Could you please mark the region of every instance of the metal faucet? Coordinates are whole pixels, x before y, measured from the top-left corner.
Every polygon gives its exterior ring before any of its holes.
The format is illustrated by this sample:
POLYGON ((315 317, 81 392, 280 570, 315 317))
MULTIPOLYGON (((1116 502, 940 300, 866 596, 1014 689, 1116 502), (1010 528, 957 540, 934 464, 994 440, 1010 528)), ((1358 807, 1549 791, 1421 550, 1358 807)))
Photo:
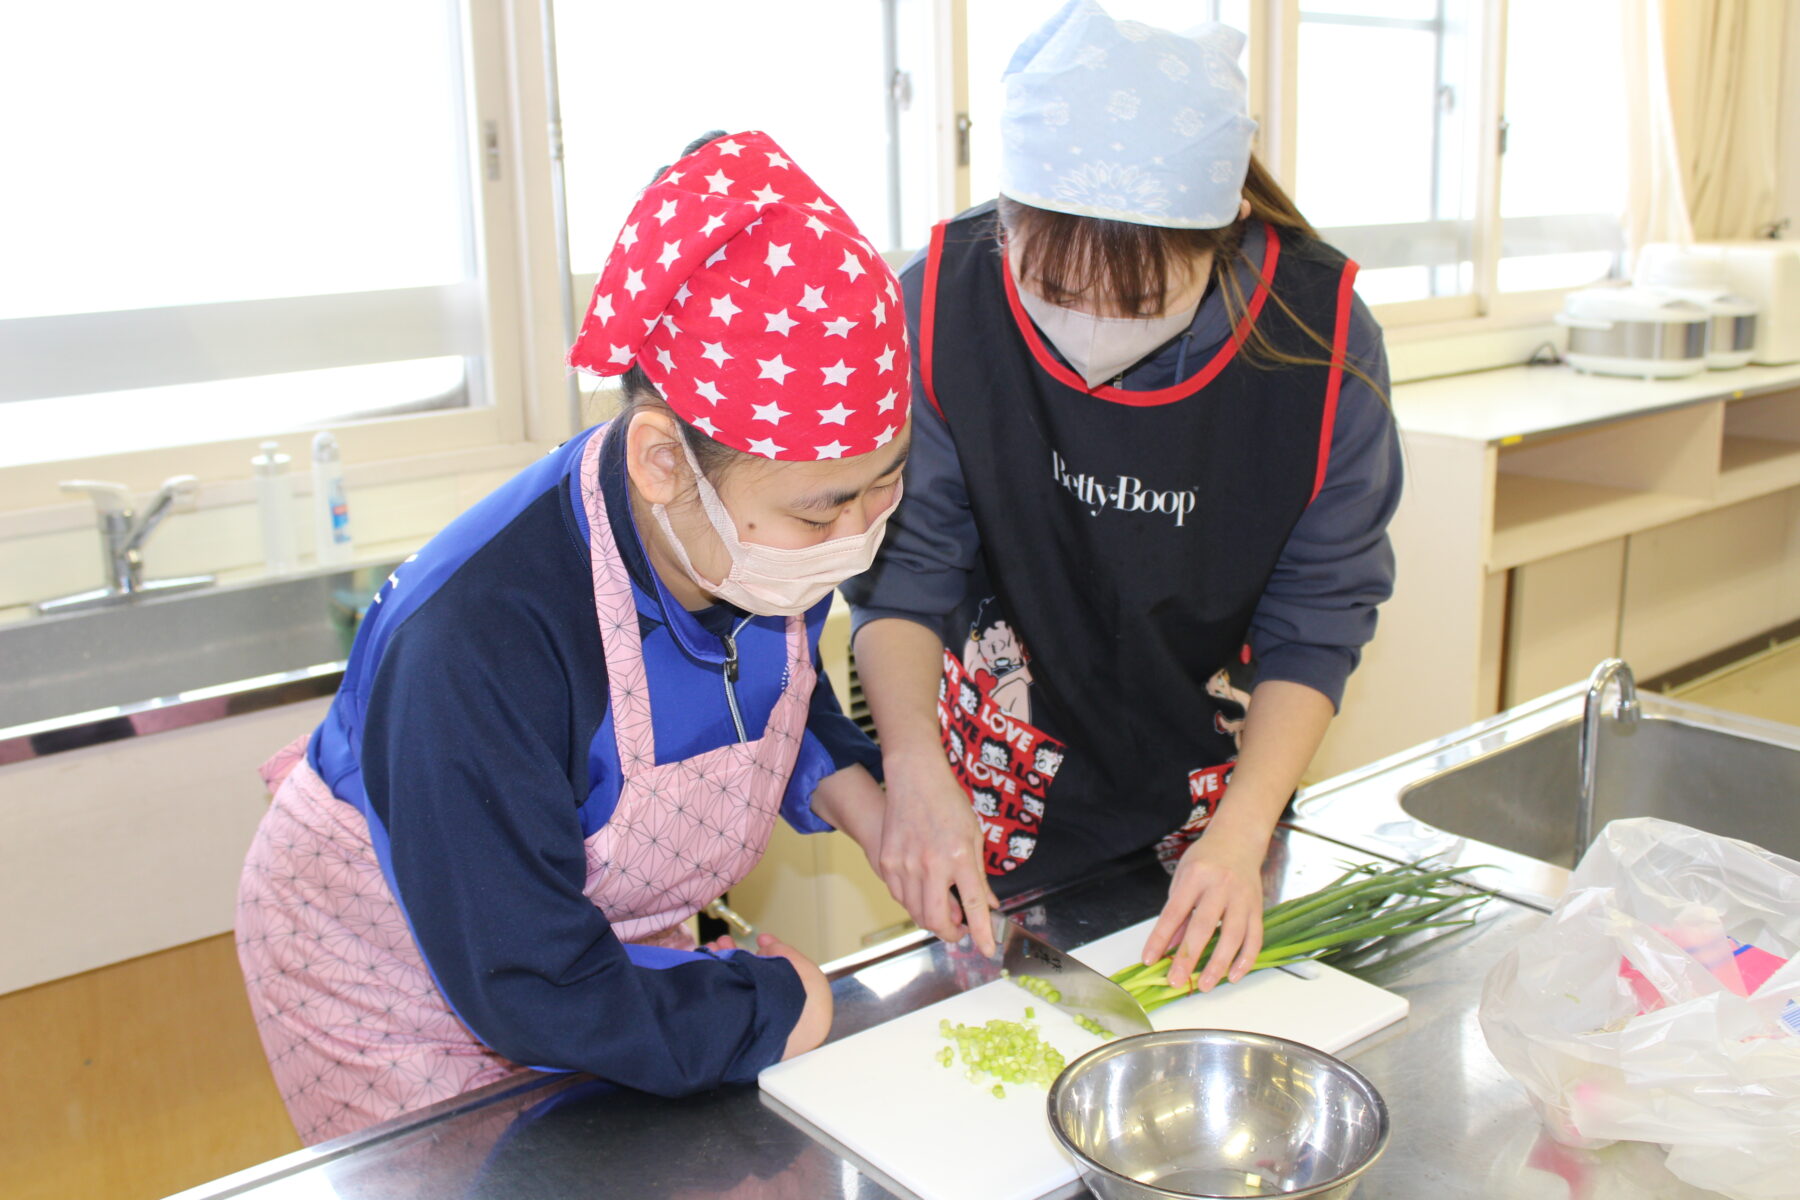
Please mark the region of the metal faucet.
POLYGON ((1635 724, 1641 712, 1633 671, 1624 660, 1614 657, 1600 662, 1590 676, 1585 696, 1582 725, 1578 745, 1580 788, 1575 830, 1575 857, 1578 862, 1593 838, 1592 827, 1597 788, 1597 750, 1604 699, 1609 684, 1617 679, 1619 694, 1613 717, 1624 724, 1635 724))
POLYGON ((101 537, 106 586, 34 604, 39 616, 123 603, 141 596, 170 594, 210 586, 216 579, 211 575, 144 581, 142 549, 149 536, 168 513, 177 498, 194 493, 199 483, 193 475, 168 478, 141 512, 133 510, 130 492, 122 484, 83 480, 64 481, 59 485, 64 492, 88 495, 95 503, 101 537))

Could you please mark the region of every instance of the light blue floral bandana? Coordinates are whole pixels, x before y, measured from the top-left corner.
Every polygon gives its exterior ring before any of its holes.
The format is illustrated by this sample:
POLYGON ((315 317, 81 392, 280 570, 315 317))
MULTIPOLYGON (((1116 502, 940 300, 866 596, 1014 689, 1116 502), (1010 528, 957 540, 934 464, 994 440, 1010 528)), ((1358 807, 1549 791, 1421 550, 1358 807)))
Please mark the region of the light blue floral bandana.
POLYGON ((1072 0, 1020 46, 1006 70, 1000 192, 1022 203, 1054 211, 1163 227, 1222 228, 1236 220, 1256 123, 1247 116, 1247 79, 1235 63, 1246 39, 1236 29, 1210 22, 1181 35, 1133 21, 1116 21, 1094 0, 1072 0))

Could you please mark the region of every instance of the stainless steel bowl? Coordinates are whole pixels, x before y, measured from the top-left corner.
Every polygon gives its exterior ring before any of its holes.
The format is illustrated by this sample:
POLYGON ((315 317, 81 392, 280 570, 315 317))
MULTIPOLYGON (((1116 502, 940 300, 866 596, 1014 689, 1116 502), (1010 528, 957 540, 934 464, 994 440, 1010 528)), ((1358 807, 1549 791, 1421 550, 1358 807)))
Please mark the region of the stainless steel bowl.
POLYGON ((1090 1189, 1104 1200, 1164 1200, 1229 1197, 1345 1197, 1385 1147, 1390 1132, 1386 1107, 1379 1093, 1362 1075, 1337 1058, 1302 1044, 1268 1036, 1227 1030, 1175 1030, 1117 1039, 1078 1058, 1059 1075, 1048 1093, 1048 1117, 1055 1136, 1077 1162, 1090 1189))

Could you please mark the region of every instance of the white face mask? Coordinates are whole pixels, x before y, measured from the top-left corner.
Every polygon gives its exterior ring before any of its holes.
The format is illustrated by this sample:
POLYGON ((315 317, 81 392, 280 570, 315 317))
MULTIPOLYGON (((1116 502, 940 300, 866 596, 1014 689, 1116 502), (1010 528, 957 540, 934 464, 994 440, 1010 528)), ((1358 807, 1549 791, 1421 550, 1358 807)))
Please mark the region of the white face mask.
POLYGON ((683 542, 673 529, 663 505, 652 505, 652 514, 686 574, 701 589, 758 616, 794 616, 803 614, 839 584, 869 569, 880 545, 888 519, 899 503, 903 485, 897 480, 893 500, 863 533, 797 549, 784 549, 741 541, 730 513, 684 442, 682 448, 692 469, 703 510, 732 562, 724 580, 708 581, 695 570, 683 542))
POLYGON ((1016 290, 1028 315, 1091 389, 1111 380, 1190 327, 1199 306, 1199 299, 1182 311, 1149 318, 1102 318, 1050 303, 1020 284, 1016 290))

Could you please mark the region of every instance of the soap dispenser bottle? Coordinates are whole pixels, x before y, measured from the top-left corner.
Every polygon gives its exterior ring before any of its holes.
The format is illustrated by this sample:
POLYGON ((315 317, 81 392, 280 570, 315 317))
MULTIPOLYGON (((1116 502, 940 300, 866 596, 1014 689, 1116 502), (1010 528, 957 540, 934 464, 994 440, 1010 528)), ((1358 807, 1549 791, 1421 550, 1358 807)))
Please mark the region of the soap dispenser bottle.
POLYGON ((348 563, 354 555, 339 443, 331 432, 320 432, 313 438, 312 451, 314 543, 317 560, 322 565, 348 563))
POLYGON ((252 459, 260 516, 265 561, 269 573, 281 574, 293 571, 297 565, 298 554, 292 480, 287 469, 291 460, 289 455, 280 452, 278 443, 272 440, 261 443, 261 453, 252 459))

